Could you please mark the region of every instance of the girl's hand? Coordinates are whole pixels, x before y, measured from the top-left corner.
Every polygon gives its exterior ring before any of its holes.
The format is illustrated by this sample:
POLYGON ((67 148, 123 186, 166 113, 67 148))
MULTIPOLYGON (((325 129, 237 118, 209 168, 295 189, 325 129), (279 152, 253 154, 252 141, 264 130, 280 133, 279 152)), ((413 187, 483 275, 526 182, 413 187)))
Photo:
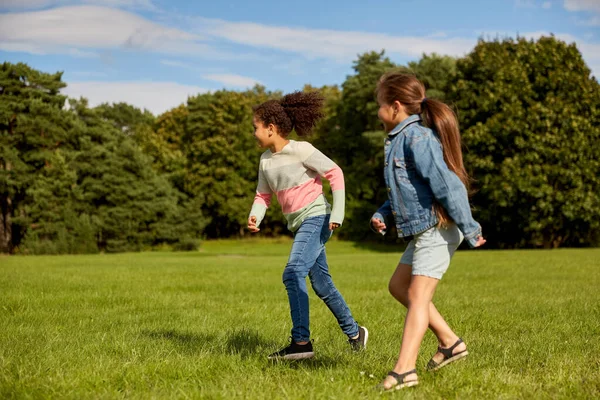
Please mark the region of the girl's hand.
POLYGON ((385 223, 380 220, 376 218, 374 218, 371 220, 371 224, 375 230, 379 233, 387 229, 385 223))
POLYGON ((330 223, 329 226, 329 230, 332 231, 340 227, 340 224, 336 223, 330 223))
POLYGON ((486 239, 483 238, 483 236, 479 236, 477 242, 474 246, 476 248, 481 246, 486 243, 486 239))
POLYGON ((256 217, 254 216, 250 216, 248 220, 248 228, 253 234, 261 230, 256 226, 256 217))

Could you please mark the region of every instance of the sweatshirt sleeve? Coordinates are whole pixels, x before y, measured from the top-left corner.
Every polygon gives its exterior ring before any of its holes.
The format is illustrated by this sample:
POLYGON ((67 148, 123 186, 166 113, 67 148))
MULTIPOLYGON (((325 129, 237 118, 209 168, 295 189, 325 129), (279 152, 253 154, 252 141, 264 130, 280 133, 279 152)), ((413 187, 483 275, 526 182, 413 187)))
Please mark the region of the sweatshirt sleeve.
POLYGON ((345 205, 345 185, 343 171, 338 165, 309 143, 304 142, 302 162, 305 167, 315 171, 322 177, 326 179, 330 182, 333 198, 333 202, 330 220, 331 223, 337 223, 341 225, 344 219, 345 205))
POLYGON ((258 181, 255 198, 250 212, 249 216, 255 216, 257 220, 255 225, 258 227, 262 221, 265 215, 266 211, 270 204, 272 196, 272 191, 267 181, 263 171, 259 166, 258 181))

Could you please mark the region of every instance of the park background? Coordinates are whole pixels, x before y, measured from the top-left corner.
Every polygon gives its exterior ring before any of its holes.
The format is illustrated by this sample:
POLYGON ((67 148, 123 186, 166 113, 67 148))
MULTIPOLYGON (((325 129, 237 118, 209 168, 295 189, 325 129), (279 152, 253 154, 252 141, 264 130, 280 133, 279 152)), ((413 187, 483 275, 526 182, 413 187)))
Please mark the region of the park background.
MULTIPOLYGON (((383 179, 383 132, 376 115, 375 84, 382 73, 397 68, 417 75, 426 85, 428 97, 444 100, 454 108, 460 121, 466 167, 472 178, 472 208, 487 240, 485 249, 458 252, 436 295, 436 305, 470 345, 472 358, 441 374, 421 374, 421 387, 405 395, 411 398, 591 398, 600 396, 598 285, 600 281, 600 93, 596 39, 600 6, 592 0, 494 2, 487 13, 473 2, 456 2, 452 20, 457 24, 486 14, 491 21, 501 21, 501 12, 546 26, 535 34, 482 31, 465 43, 448 37, 428 17, 442 21, 448 5, 421 11, 417 2, 382 3, 365 21, 388 21, 371 34, 341 26, 344 16, 356 16, 356 5, 311 14, 311 4, 289 6, 307 27, 310 14, 323 30, 285 28, 286 18, 273 20, 266 11, 279 9, 272 3, 230 7, 232 20, 175 17, 166 3, 145 1, 33 1, 1 3, 0 12, 0 143, 0 396, 4 398, 300 398, 374 397, 371 388, 389 370, 398 351, 404 311, 387 293, 387 282, 406 244, 392 233, 383 238, 368 229, 369 216, 387 199, 383 179), (244 229, 256 186, 260 150, 252 134, 252 106, 294 90, 320 91, 325 98, 325 115, 308 140, 342 167, 346 183, 346 218, 327 248, 333 276, 357 318, 373 335, 367 353, 352 355, 326 308, 311 294, 313 327, 317 357, 307 363, 271 364, 263 356, 280 347, 289 330, 289 312, 281 275, 292 240, 275 199, 257 236, 244 229), (172 104, 151 107, 142 99, 173 93, 150 78, 120 91, 108 80, 114 73, 132 77, 151 74, 151 52, 159 53, 161 66, 182 79, 234 80, 244 87, 186 88, 172 104), (191 23, 226 36, 227 44, 216 43, 215 66, 202 71, 203 60, 188 55, 205 50, 201 33, 176 29, 191 23), (124 97, 106 102, 86 98, 77 79, 83 65, 98 67, 87 75, 99 78, 93 86, 124 97), (425 23, 426 39, 396 37, 408 11, 425 23), (572 24, 587 31, 585 42, 552 27, 560 13, 571 15, 572 24), (263 76, 259 80, 217 73, 220 64, 233 71, 231 64, 263 76), (125 43, 110 41, 124 22, 136 31, 125 43), (256 55, 242 54, 236 46, 257 47, 256 55)), ((428 334, 418 365, 422 370, 436 343, 428 334)), ((206 6, 206 14, 216 16, 217 5, 206 6)), ((180 13, 190 7, 175 1, 180 13)))

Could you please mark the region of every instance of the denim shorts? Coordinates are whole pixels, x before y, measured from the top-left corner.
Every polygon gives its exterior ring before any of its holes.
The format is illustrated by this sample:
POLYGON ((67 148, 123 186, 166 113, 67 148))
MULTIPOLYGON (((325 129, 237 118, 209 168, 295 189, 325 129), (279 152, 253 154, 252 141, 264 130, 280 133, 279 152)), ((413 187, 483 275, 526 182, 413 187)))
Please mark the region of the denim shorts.
POLYGON ((422 233, 415 235, 408 245, 401 258, 400 263, 412 266, 412 275, 421 275, 431 277, 437 279, 441 279, 443 275, 447 270, 452 256, 464 238, 462 233, 453 222, 444 228, 433 227, 422 233))

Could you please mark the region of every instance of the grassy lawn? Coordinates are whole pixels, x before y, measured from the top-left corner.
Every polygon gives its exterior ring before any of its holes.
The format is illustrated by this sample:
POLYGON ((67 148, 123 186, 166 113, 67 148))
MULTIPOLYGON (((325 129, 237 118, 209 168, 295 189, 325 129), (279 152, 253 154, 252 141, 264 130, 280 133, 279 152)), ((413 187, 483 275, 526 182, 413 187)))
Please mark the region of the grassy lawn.
MULTIPOLYGON (((205 242, 200 253, 149 252, 136 254, 0 258, 0 398, 246 398, 380 398, 372 389, 393 365, 398 353, 405 310, 387 293, 387 282, 401 254, 344 242, 332 242, 327 246, 332 275, 358 322, 370 328, 368 351, 354 355, 326 306, 311 291, 311 327, 317 357, 303 362, 268 362, 266 355, 286 344, 291 326, 285 289, 280 279, 291 243, 289 239, 205 242)), ((385 396, 408 398, 600 398, 600 248, 546 251, 458 251, 433 300, 468 346, 471 354, 466 360, 432 374, 423 369, 437 345, 432 333, 426 335, 418 362, 420 386, 385 396)))

